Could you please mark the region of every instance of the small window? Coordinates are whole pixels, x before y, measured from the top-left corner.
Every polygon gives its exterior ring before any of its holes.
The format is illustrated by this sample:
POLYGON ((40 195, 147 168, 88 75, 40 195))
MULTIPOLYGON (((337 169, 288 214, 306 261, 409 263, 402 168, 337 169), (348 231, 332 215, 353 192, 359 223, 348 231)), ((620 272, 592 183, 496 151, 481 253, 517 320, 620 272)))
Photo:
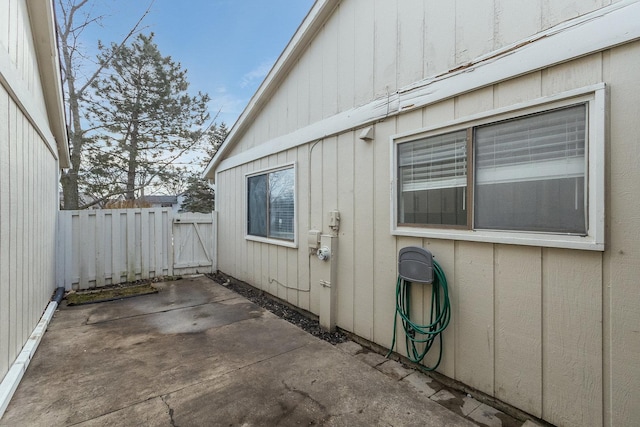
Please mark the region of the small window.
POLYGON ((247 235, 269 239, 276 239, 290 241, 294 241, 295 205, 295 174, 293 166, 286 168, 253 175, 247 177, 248 206, 247 213, 247 235))
POLYGON ((394 149, 394 200, 391 225, 393 234, 448 239, 599 250, 604 249, 604 151, 605 85, 601 84, 520 105, 512 110, 504 109, 454 121, 441 128, 424 129, 418 134, 397 135, 392 138, 394 149))

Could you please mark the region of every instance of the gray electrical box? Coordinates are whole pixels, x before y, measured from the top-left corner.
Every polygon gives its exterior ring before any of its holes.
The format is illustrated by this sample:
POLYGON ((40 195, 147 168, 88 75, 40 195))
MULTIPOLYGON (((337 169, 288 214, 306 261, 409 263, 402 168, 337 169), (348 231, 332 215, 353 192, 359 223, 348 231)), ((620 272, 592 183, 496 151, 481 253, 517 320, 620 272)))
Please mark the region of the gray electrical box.
POLYGON ((420 247, 404 247, 399 252, 398 270, 400 277, 407 281, 415 283, 431 284, 433 281, 433 257, 430 251, 420 247))

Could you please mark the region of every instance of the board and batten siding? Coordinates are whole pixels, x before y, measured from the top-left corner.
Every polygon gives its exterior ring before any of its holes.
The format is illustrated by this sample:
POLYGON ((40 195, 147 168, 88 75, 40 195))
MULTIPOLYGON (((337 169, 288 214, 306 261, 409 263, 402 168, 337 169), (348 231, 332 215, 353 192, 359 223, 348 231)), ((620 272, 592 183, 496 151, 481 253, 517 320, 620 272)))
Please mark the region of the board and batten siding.
POLYGON ((55 289, 56 217, 58 206, 58 183, 59 164, 55 142, 48 127, 48 113, 40 73, 47 66, 39 67, 27 2, 23 0, 0 1, 0 129, 0 380, 4 377, 39 321, 55 289), (48 142, 43 135, 51 138, 48 142))
MULTIPOLYGON (((444 360, 437 371, 554 424, 564 426, 635 426, 640 418, 640 278, 640 198, 636 197, 640 180, 640 106, 640 41, 633 41, 530 72, 375 122, 373 141, 359 139, 360 129, 349 129, 263 156, 254 156, 260 146, 315 123, 376 99, 380 100, 417 80, 447 72, 477 57, 546 30, 559 23, 621 1, 535 1, 483 0, 466 9, 461 1, 446 2, 342 0, 293 66, 246 130, 240 133, 218 169, 216 204, 219 215, 219 269, 318 315, 322 289, 317 278, 318 261, 307 249, 307 230, 316 229, 328 233, 328 211, 339 210, 341 218, 338 242, 337 285, 337 326, 386 347, 391 345, 398 250, 413 245, 429 248, 443 267, 450 285, 452 320, 444 336, 444 360), (607 84, 607 126, 605 154, 605 251, 596 251, 400 236, 391 235, 390 137, 600 83, 607 84), (297 216, 298 249, 245 240, 246 174, 296 161, 297 216), (477 25, 488 20, 493 25, 477 25)), ((430 305, 430 289, 414 286, 412 313, 422 313, 430 305)), ((435 355, 429 355, 425 364, 433 364, 435 355)), ((398 352, 406 353, 402 342, 398 352)))
POLYGON ((287 73, 287 78, 280 83, 273 97, 268 98, 255 120, 228 156, 235 155, 269 140, 376 99, 381 99, 414 82, 447 72, 483 55, 531 36, 569 19, 585 14, 616 2, 611 0, 564 0, 560 1, 534 0, 524 2, 509 0, 476 0, 471 4, 463 0, 445 2, 417 0, 350 0, 339 2, 331 18, 317 33, 306 50, 287 73))
MULTIPOLYGON (((219 269, 317 315, 321 288, 312 274, 317 261, 306 248, 307 230, 318 229, 328 233, 328 212, 337 208, 341 214, 337 288, 337 326, 388 348, 391 342, 398 250, 413 245, 428 248, 443 267, 449 282, 453 318, 444 336, 444 357, 439 372, 557 425, 569 426, 628 425, 640 416, 634 402, 640 393, 638 358, 640 354, 637 335, 640 302, 637 290, 640 275, 638 237, 638 198, 630 197, 639 181, 637 136, 640 126, 631 117, 639 112, 634 101, 640 94, 630 88, 629 70, 640 68, 640 41, 508 81, 376 124, 374 142, 360 141, 356 132, 348 132, 263 158, 219 173, 217 199, 219 215, 219 269), (390 235, 389 136, 514 103, 600 82, 605 80, 611 89, 607 187, 608 225, 607 250, 603 252, 394 236, 390 235), (297 170, 298 249, 245 240, 245 174, 295 161, 297 170)), ((414 287, 414 313, 423 313, 429 307, 430 289, 414 287)), ((433 364, 437 347, 425 362, 433 364)), ((404 354, 404 345, 399 343, 398 350, 404 354)))

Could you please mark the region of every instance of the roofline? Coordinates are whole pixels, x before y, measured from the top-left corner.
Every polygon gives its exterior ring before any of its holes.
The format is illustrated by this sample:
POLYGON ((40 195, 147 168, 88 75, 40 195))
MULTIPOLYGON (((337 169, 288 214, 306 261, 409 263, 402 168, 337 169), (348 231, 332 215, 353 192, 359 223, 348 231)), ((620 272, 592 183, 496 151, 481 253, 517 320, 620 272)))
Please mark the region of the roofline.
POLYGON ((33 35, 38 65, 47 111, 47 116, 52 133, 56 142, 60 169, 70 167, 69 147, 65 116, 64 102, 60 69, 55 21, 55 17, 52 0, 31 0, 27 2, 31 27, 33 35))
POLYGON ((237 140, 246 130, 263 106, 285 78, 287 74, 305 50, 307 45, 326 21, 341 0, 316 0, 311 9, 253 96, 231 129, 225 141, 204 170, 202 177, 206 179, 214 180, 214 170, 224 156, 228 152, 235 146, 237 140))
MULTIPOLYGON (((640 40, 640 28, 637 24, 640 13, 640 0, 622 0, 610 5, 571 19, 531 36, 482 55, 465 64, 449 71, 411 83, 386 96, 375 99, 366 104, 352 108, 271 139, 228 158, 218 158, 214 172, 221 172, 275 153, 375 124, 390 117, 417 110, 426 106, 508 80, 624 44, 640 40), (569 52, 562 46, 571 46, 569 52)), ((213 175, 204 178, 214 179, 213 175)))

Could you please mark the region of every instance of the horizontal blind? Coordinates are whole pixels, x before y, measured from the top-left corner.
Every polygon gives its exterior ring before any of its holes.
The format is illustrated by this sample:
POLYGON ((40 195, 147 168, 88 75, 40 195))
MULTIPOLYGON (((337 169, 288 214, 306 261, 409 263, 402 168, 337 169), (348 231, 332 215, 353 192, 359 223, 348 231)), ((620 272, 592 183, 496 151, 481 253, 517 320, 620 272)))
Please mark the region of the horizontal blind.
POLYGON ((270 188, 269 203, 269 215, 270 221, 269 236, 278 238, 293 239, 294 235, 294 186, 295 176, 293 168, 283 170, 269 173, 269 184, 270 188))
POLYGON ((398 149, 398 162, 400 183, 402 192, 427 190, 466 186, 467 178, 466 130, 450 133, 399 144, 398 149))
POLYGON ((273 200, 270 206, 270 215, 271 221, 270 234, 274 237, 286 237, 293 234, 294 207, 293 194, 290 198, 286 199, 273 200))
POLYGON ((586 105, 583 104, 499 123, 477 127, 475 131, 476 184, 486 184, 566 178, 585 177, 585 149, 586 105))

